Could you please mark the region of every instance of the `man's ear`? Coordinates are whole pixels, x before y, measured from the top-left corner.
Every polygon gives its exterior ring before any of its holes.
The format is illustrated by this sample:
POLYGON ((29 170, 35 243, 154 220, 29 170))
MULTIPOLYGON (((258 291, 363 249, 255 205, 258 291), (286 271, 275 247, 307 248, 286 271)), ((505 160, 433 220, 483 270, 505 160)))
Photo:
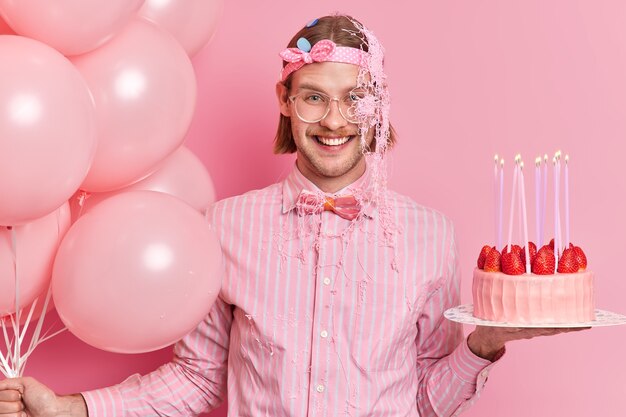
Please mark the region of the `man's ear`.
POLYGON ((287 117, 291 116, 289 109, 289 104, 288 91, 286 87, 281 81, 276 84, 276 95, 278 100, 280 112, 283 116, 287 117))

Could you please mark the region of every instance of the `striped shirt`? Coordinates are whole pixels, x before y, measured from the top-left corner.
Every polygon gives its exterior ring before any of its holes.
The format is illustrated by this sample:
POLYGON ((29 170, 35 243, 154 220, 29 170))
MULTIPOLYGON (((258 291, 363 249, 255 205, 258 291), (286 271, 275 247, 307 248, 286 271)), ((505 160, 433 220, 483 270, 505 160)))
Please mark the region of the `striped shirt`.
MULTIPOLYGON (((174 347, 175 359, 146 376, 133 375, 120 385, 83 393, 91 416, 195 415, 215 408, 228 396, 228 416, 446 416, 458 413, 470 405, 484 385, 491 363, 472 354, 463 338, 461 326, 442 318, 445 309, 460 304, 458 266, 452 223, 439 212, 416 204, 411 199, 389 191, 386 199, 389 210, 380 210, 376 203, 365 201, 362 213, 356 220, 348 221, 329 211, 303 216, 295 209, 300 190, 320 191, 295 168, 283 182, 215 203, 210 216, 220 237, 225 261, 225 272, 220 296, 204 321, 174 347)), ((358 195, 368 173, 344 191, 358 195)))

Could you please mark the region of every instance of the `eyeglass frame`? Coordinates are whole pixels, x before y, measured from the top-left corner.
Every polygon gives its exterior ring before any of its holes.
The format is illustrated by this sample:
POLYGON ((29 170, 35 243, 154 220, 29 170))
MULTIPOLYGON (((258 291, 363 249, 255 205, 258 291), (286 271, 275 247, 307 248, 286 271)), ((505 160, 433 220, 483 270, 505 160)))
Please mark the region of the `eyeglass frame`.
MULTIPOLYGON (((301 91, 294 95, 288 96, 288 98, 294 105, 295 112, 297 116, 302 122, 309 123, 317 123, 325 119, 328 115, 333 101, 337 101, 337 107, 341 116, 349 123, 357 123, 360 121, 356 118, 353 120, 348 119, 344 114, 341 108, 340 101, 339 100, 351 95, 356 90, 352 90, 340 97, 334 96, 330 96, 324 93, 314 90, 307 90, 305 91, 301 91), (304 93, 313 93, 328 99, 328 103, 325 111, 322 117, 316 120, 307 120, 299 114, 295 100, 304 93)), ((355 100, 353 106, 359 101, 355 100)))

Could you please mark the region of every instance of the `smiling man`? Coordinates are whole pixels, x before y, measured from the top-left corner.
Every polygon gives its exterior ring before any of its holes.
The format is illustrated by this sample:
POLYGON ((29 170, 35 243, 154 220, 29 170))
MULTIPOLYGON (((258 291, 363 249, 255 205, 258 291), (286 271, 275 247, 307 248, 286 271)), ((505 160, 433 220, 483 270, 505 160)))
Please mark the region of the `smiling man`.
POLYGON ((460 303, 458 264, 452 223, 442 214, 386 189, 385 155, 397 139, 389 122, 389 95, 383 67, 383 50, 373 33, 348 16, 327 16, 310 22, 296 34, 281 55, 284 61, 276 92, 281 115, 275 145, 276 153, 297 153, 294 170, 282 182, 216 203, 210 217, 219 235, 226 264, 221 293, 207 318, 174 347, 174 360, 146 376, 134 375, 115 387, 61 397, 31 378, 0 381, 0 414, 16 413, 25 408, 31 416, 108 416, 195 415, 216 408, 227 396, 229 416, 450 416, 468 407, 483 387, 490 367, 504 352, 504 342, 558 331, 545 330, 478 328, 465 340, 460 326, 444 319, 443 311, 460 303))

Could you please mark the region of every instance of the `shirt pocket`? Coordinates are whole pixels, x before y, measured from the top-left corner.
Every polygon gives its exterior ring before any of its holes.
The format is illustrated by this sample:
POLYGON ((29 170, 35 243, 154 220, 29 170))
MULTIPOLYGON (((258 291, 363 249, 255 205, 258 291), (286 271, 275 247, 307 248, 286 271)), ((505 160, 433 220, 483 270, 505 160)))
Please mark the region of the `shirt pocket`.
POLYGON ((414 364, 415 358, 410 356, 416 351, 413 347, 418 329, 416 324, 421 301, 419 296, 415 301, 416 289, 406 290, 410 286, 398 280, 383 282, 372 280, 365 280, 358 283, 359 287, 359 296, 350 321, 351 328, 350 355, 355 365, 360 369, 367 372, 393 371, 405 366, 408 360, 414 364))

